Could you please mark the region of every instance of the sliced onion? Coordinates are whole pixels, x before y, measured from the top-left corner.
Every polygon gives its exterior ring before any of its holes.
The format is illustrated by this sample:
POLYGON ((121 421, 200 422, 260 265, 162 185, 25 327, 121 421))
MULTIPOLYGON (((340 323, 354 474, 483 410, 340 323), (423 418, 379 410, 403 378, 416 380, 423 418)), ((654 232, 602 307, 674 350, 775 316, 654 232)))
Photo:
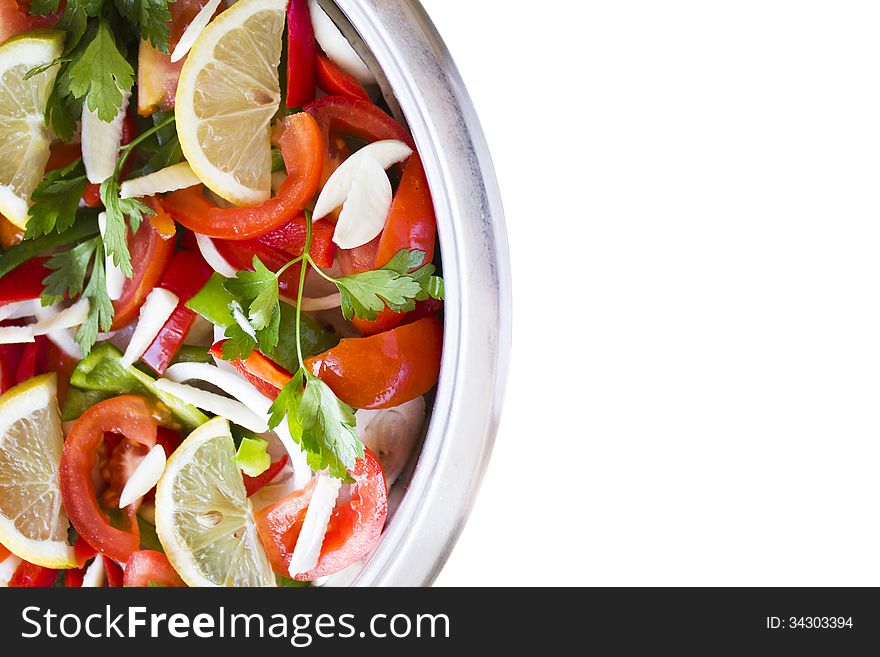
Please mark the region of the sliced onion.
POLYGON ((147 350, 177 307, 179 299, 175 294, 163 288, 154 288, 147 297, 140 311, 137 325, 121 361, 124 366, 132 366, 143 354, 147 350))
POLYGON ((368 157, 362 159, 357 173, 354 178, 351 189, 335 228, 333 240, 341 249, 353 249, 368 243, 380 234, 383 230, 391 208, 393 197, 390 181, 381 165, 372 158, 368 157))
POLYGON ((419 397, 404 404, 390 409, 374 410, 359 409, 355 414, 359 438, 379 459, 382 466, 388 489, 392 486, 406 465, 413 450, 422 434, 426 405, 423 397, 419 397))
POLYGON ((105 556, 97 554, 91 564, 87 567, 83 576, 82 588, 95 588, 103 586, 106 578, 106 571, 104 563, 105 556))
POLYGON ((366 159, 373 159, 385 170, 411 156, 412 150, 403 142, 396 140, 383 140, 366 146, 353 154, 340 165, 327 181, 318 198, 312 218, 316 221, 326 216, 345 203, 351 191, 354 180, 358 173, 362 162, 366 159))
MULTIPOLYGON (((82 360, 83 356, 81 348, 79 344, 75 339, 75 332, 71 329, 59 329, 46 333, 47 338, 58 348, 73 359, 78 361, 82 360)), ((52 317, 57 315, 57 311, 52 307, 44 308, 39 306, 35 314, 38 321, 47 321, 52 317)))
POLYGON ((294 483, 296 489, 302 489, 309 482, 314 473, 308 463, 307 456, 305 452, 293 438, 289 430, 287 418, 286 416, 274 430, 280 441, 290 457, 289 464, 294 472, 294 483))
MULTIPOLYGON (((120 268, 115 263, 111 255, 105 256, 105 275, 107 292, 110 299, 114 302, 121 297, 127 278, 120 268)), ((106 230, 106 212, 101 212, 98 216, 98 227, 103 240, 106 230)))
POLYGON ((235 276, 237 272, 219 252, 214 244, 212 239, 206 236, 200 234, 196 234, 196 238, 199 249, 206 262, 218 273, 227 278, 231 278, 235 276))
MULTIPOLYGON (((309 297, 303 297, 301 307, 302 311, 307 312, 318 312, 337 308, 341 306, 341 293, 336 293, 322 297, 317 298, 309 297)), ((281 297, 283 300, 291 305, 296 306, 296 300, 286 297, 281 297)))
POLYGON ((119 508, 122 509, 137 501, 155 487, 164 472, 166 461, 165 449, 160 445, 155 445, 141 461, 129 477, 122 490, 119 501, 119 508))
POLYGON ((187 188, 202 182, 195 174, 188 163, 182 162, 144 176, 123 182, 120 188, 120 198, 143 197, 187 188))
POLYGON ((299 574, 309 572, 317 565, 321 549, 327 530, 330 517, 335 507, 341 484, 340 480, 321 473, 318 477, 291 559, 289 567, 289 573, 291 577, 295 577, 299 574))
POLYGON ((55 305, 42 309, 40 313, 41 317, 37 323, 29 326, 35 336, 47 334, 81 325, 88 318, 90 306, 89 299, 81 299, 72 305, 59 311, 55 305))
POLYGON ((105 122, 85 104, 82 113, 82 157, 87 177, 90 183, 99 184, 114 175, 121 142, 124 122, 131 93, 126 91, 123 95, 122 103, 113 121, 109 123, 105 122))
POLYGON ((0 587, 7 587, 15 572, 18 567, 22 562, 20 558, 11 554, 1 561, 0 562, 0 587))
POLYGON ((178 43, 171 55, 171 63, 179 62, 189 51, 199 35, 209 23, 220 4, 221 0, 210 0, 198 13, 182 34, 178 43))
POLYGON ((4 327, 0 327, 0 344, 14 344, 31 343, 35 341, 33 330, 32 326, 8 326, 4 327))
POLYGON ((332 20, 324 11, 316 0, 310 0, 309 5, 311 19, 317 42, 332 61, 345 71, 354 76, 363 84, 372 84, 376 83, 376 78, 332 20))
POLYGON ((35 316, 42 307, 41 303, 39 299, 31 299, 17 302, 8 303, 0 307, 0 321, 25 317, 35 316))
POLYGON ((269 430, 265 417, 260 417, 240 402, 226 397, 184 384, 174 382, 165 378, 156 381, 155 388, 160 391, 178 398, 183 402, 225 418, 256 433, 263 433, 269 430))

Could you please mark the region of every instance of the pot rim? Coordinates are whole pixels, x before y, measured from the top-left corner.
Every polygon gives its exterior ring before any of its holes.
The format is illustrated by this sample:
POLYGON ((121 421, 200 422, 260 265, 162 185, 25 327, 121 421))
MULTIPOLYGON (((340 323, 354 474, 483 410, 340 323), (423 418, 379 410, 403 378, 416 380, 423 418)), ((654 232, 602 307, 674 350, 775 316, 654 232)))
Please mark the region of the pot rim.
POLYGON ((380 545, 352 581, 353 586, 426 586, 432 584, 448 558, 472 508, 494 444, 509 365, 512 303, 508 243, 500 194, 488 147, 472 102, 445 44, 418 0, 319 0, 372 69, 380 72, 384 90, 393 90, 392 111, 399 109, 412 132, 426 170, 437 215, 446 292, 444 345, 440 378, 424 444, 405 494, 385 529, 380 545))

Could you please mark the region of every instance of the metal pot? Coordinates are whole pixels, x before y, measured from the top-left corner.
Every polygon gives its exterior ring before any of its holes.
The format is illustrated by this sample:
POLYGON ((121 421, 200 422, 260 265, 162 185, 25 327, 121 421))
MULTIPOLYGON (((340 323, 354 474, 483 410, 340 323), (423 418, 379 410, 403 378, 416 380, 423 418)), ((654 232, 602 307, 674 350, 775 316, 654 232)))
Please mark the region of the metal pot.
POLYGON ((418 0, 320 0, 323 7, 378 76, 390 106, 408 123, 424 162, 436 208, 446 292, 444 353, 439 383, 424 443, 409 479, 397 484, 382 543, 358 572, 341 573, 327 581, 328 585, 383 586, 422 586, 431 584, 448 558, 471 509, 493 446, 508 367, 511 332, 511 292, 509 255, 501 201, 491 159, 473 106, 445 45, 418 0))

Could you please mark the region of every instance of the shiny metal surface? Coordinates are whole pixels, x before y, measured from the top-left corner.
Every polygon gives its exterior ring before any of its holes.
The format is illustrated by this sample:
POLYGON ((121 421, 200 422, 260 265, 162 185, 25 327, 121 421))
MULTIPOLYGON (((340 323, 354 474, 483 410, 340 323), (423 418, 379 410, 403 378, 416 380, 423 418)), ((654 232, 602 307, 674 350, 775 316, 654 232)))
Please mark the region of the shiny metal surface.
POLYGON ((508 248, 501 201, 492 163, 476 113, 449 53, 418 0, 321 0, 322 5, 381 79, 385 95, 393 94, 392 111, 399 110, 411 129, 425 165, 437 213, 446 290, 444 359, 433 412, 417 465, 389 521, 380 546, 359 573, 340 574, 327 584, 366 586, 418 586, 431 584, 447 559, 472 507, 494 442, 507 373, 511 334, 511 289, 508 248))

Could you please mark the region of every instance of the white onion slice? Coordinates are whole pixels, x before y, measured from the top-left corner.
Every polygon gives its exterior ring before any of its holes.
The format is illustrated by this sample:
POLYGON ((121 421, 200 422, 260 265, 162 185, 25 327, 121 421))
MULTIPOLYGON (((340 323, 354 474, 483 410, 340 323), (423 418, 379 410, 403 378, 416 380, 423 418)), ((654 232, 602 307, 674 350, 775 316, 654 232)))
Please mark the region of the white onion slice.
POLYGON ((177 45, 171 55, 170 59, 172 63, 178 62, 187 54, 198 37, 211 20, 219 5, 222 0, 210 0, 198 13, 184 31, 177 45))
POLYGON ((353 180, 352 186, 335 228, 333 240, 341 249, 352 249, 368 243, 380 234, 383 230, 391 208, 393 197, 390 181, 381 165, 375 159, 367 157, 361 160, 359 169, 353 180))
POLYGON ((318 477, 290 562, 289 573, 291 577, 308 572, 316 567, 319 558, 321 547, 325 537, 330 517, 335 506, 341 484, 340 480, 321 473, 318 477))
POLYGON ((138 322, 121 361, 124 366, 131 366, 140 358, 154 340, 179 304, 179 297, 166 289, 157 287, 150 292, 140 310, 138 322))
POLYGON ((287 417, 285 417, 282 421, 274 430, 279 439, 289 456, 289 464, 294 473, 294 484, 296 489, 300 489, 306 486, 314 474, 308 463, 307 456, 305 452, 293 438, 289 431, 287 417))
POLYGON ((39 299, 31 299, 17 302, 8 303, 0 307, 0 321, 25 317, 35 316, 42 307, 41 303, 39 299))
POLYGON ((310 0, 309 5, 311 19, 317 42, 332 61, 345 71, 354 76, 363 84, 372 84, 376 83, 376 78, 332 20, 324 11, 316 0, 310 0))
POLYGON ((426 405, 423 396, 396 407, 379 410, 358 409, 355 414, 359 438, 380 460, 386 480, 386 486, 390 488, 403 470, 423 430, 426 405))
POLYGON ((82 157, 87 177, 90 183, 99 184, 103 182, 114 174, 119 152, 122 137, 123 125, 131 93, 126 91, 123 95, 122 103, 113 122, 107 123, 100 119, 97 113, 90 111, 86 103, 83 108, 82 117, 82 157))
POLYGON ((161 193, 170 192, 190 187, 201 182, 187 162, 181 162, 150 174, 123 182, 120 188, 120 198, 128 198, 150 196, 161 193))
POLYGON ((103 586, 106 578, 106 571, 104 563, 105 556, 97 554, 91 564, 87 567, 83 576, 82 588, 95 588, 103 586))
MULTIPOLYGON (((75 360, 82 360, 83 356, 81 348, 79 344, 75 339, 75 332, 71 329, 59 329, 46 333, 47 338, 57 347, 66 354, 75 360)), ((54 306, 44 308, 39 306, 35 313, 38 322, 45 321, 57 316, 58 313, 54 306)))
POLYGON ((268 431, 268 424, 265 416, 259 416, 241 402, 213 393, 163 378, 158 380, 154 385, 158 390, 176 397, 184 402, 225 418, 256 433, 263 433, 268 431))
POLYGON ((0 327, 0 344, 14 344, 31 343, 35 341, 32 326, 7 326, 5 327, 0 327))
POLYGON ((212 268, 216 272, 227 278, 235 277, 237 272, 233 266, 220 254, 211 238, 200 234, 196 234, 196 239, 200 252, 205 260, 212 268))
POLYGON ((343 162, 329 178, 323 188, 316 202, 315 208, 312 218, 316 221, 326 216, 345 202, 351 191, 354 181, 363 160, 370 158, 376 161, 385 170, 394 165, 405 160, 412 155, 412 150, 403 142, 396 140, 385 140, 370 144, 356 152, 343 162))
POLYGON ((7 558, 0 562, 0 587, 8 587, 8 584, 22 560, 17 556, 10 554, 7 558))
POLYGON ((164 472, 166 461, 165 449, 160 445, 155 445, 133 471, 124 486, 119 498, 119 508, 122 509, 137 501, 155 487, 164 472))
MULTIPOLYGON (((105 272, 106 286, 109 298, 113 301, 117 300, 121 297, 127 278, 119 267, 115 264, 112 256, 108 254, 105 258, 105 272)), ((98 216, 98 227, 103 240, 106 230, 106 212, 101 212, 98 216)))
MULTIPOLYGON (((305 312, 317 312, 334 309, 341 306, 341 293, 336 293, 321 297, 303 297, 301 306, 301 310, 305 312)), ((296 306, 296 300, 282 296, 281 299, 293 306, 296 306)))
POLYGON ((90 306, 89 299, 81 299, 72 305, 59 311, 53 306, 42 309, 40 313, 41 317, 37 323, 29 326, 35 336, 47 334, 81 325, 88 317, 90 306))

